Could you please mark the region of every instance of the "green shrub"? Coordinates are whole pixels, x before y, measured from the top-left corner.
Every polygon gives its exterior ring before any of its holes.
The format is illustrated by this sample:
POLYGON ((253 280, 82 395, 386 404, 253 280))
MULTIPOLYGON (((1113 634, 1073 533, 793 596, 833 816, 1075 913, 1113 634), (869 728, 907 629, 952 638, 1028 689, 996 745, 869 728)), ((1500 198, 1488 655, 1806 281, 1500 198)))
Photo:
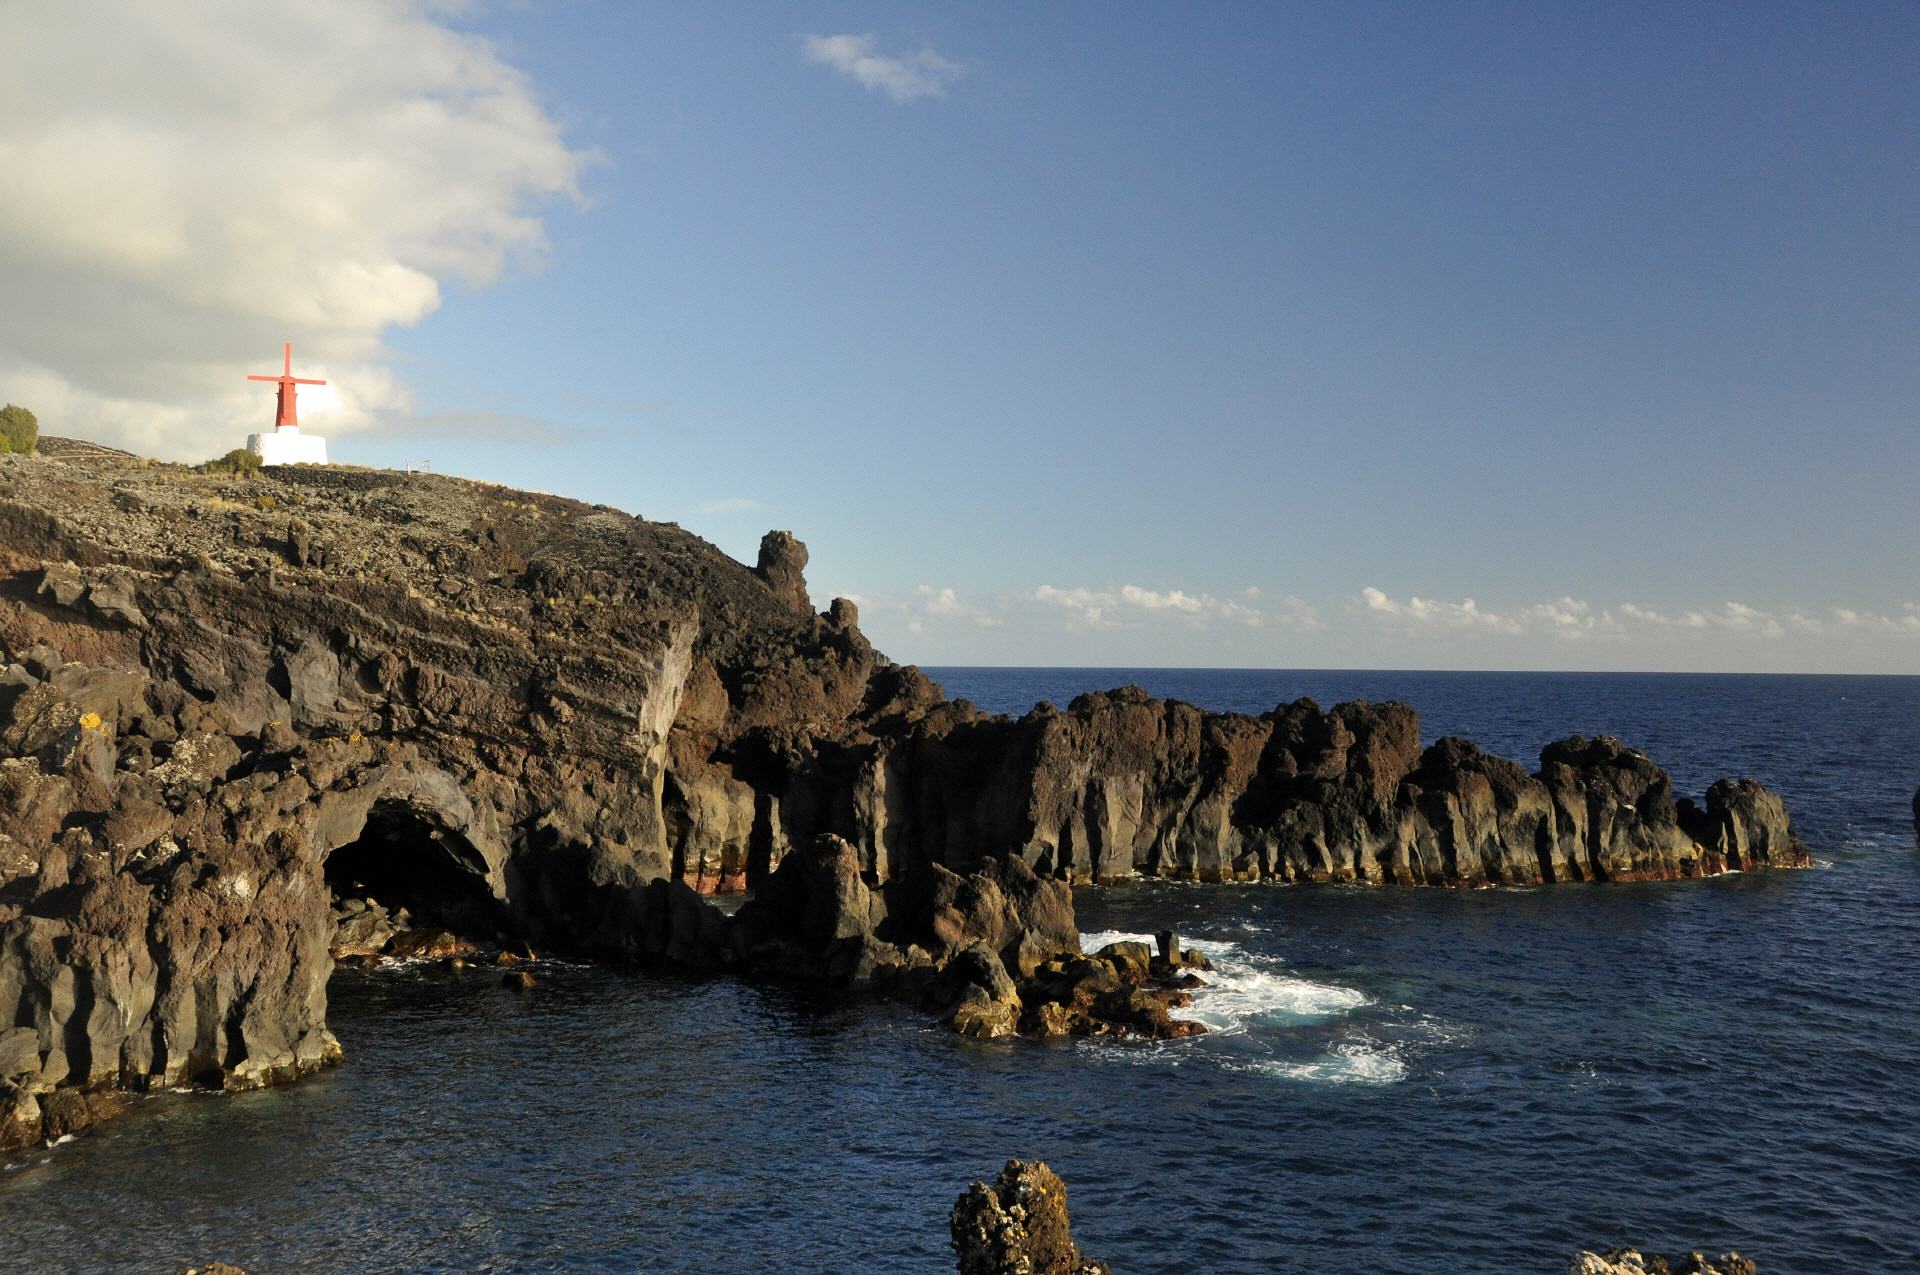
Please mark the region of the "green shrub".
POLYGON ((37 419, 30 410, 8 403, 4 408, 0 408, 0 452, 28 453, 33 451, 37 437, 37 419))
POLYGON ((258 475, 262 462, 260 456, 246 448, 236 448, 222 456, 204 463, 201 467, 205 473, 250 478, 258 475))

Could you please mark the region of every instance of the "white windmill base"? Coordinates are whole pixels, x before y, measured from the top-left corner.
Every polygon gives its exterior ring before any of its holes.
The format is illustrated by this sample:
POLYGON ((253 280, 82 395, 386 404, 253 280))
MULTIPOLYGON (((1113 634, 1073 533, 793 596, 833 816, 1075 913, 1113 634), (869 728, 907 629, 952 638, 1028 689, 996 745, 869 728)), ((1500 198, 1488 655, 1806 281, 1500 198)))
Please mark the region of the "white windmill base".
POLYGON ((249 450, 260 456, 262 465, 327 464, 326 441, 322 436, 304 435, 296 425, 278 427, 272 434, 249 434, 246 445, 249 450))

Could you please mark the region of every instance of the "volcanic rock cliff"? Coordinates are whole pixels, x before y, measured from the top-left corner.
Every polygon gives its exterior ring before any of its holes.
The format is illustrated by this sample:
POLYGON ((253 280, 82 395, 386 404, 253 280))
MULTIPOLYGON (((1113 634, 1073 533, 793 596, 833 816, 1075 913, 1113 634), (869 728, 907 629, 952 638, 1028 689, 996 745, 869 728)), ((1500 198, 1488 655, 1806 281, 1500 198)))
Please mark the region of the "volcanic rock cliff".
POLYGON ((1606 737, 1549 745, 1535 774, 1451 738, 1422 750, 1416 714, 1403 704, 1287 705, 1261 717, 1210 713, 1124 689, 1011 718, 985 715, 872 650, 845 599, 816 615, 806 597, 803 545, 770 532, 751 571, 683 529, 572 501, 438 476, 337 468, 272 469, 253 479, 217 476, 59 440, 43 440, 42 455, 0 457, 0 1125, 26 1138, 53 1092, 203 1081, 233 1087, 286 1079, 338 1056, 324 1019, 336 893, 380 894, 464 932, 604 957, 854 978, 987 952, 1027 978, 1078 953, 1064 884, 1129 876, 1462 884, 1658 878, 1807 862, 1777 797, 1752 781, 1720 781, 1696 806, 1647 758, 1606 737), (824 883, 826 930, 808 930, 764 905, 731 923, 697 896, 764 884, 802 843, 827 867, 787 878, 824 883), (852 940, 865 955, 837 961, 827 949, 852 940))

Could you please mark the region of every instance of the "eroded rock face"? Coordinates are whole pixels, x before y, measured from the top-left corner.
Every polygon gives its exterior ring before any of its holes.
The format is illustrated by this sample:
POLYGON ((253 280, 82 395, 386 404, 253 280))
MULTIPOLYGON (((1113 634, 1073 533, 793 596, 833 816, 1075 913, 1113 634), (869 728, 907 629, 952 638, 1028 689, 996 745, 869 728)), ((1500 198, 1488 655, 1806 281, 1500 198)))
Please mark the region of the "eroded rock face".
POLYGON ((1083 1255, 1071 1237, 1065 1184, 1045 1163, 1009 1160, 993 1184, 975 1182, 959 1198, 950 1214, 952 1241, 960 1275, 1111 1275, 1109 1266, 1083 1255))
POLYGON ((1138 874, 1201 880, 1353 881, 1374 883, 1468 885, 1689 877, 1731 869, 1808 864, 1777 796, 1751 781, 1722 781, 1707 792, 1704 806, 1674 799, 1667 773, 1615 739, 1574 737, 1547 746, 1535 774, 1455 738, 1421 749, 1417 714, 1405 704, 1345 703, 1326 710, 1304 699, 1259 716, 1211 713, 1124 689, 1077 698, 1064 713, 1044 704, 1018 721, 978 714, 962 703, 937 706, 901 721, 874 721, 852 740, 817 742, 784 756, 782 830, 789 837, 831 831, 853 842, 869 874, 882 878, 931 860, 960 868, 1003 853, 1021 857, 1042 874, 1079 882, 1116 880, 1138 874))
POLYGON ((1030 973, 1041 961, 1080 951, 1069 887, 1058 879, 1042 879, 1020 859, 992 860, 964 876, 934 863, 870 886, 856 851, 847 841, 828 833, 794 848, 730 922, 727 944, 739 963, 764 972, 853 984, 884 983, 916 970, 938 970, 966 951, 982 951, 1004 966, 1030 973))
POLYGON ((799 541, 774 532, 752 571, 680 529, 569 501, 441 477, 334 468, 274 470, 253 481, 213 477, 97 449, 63 448, 58 456, 0 456, 0 1020, 6 1128, 25 1129, 56 1090, 201 1082, 239 1088, 293 1077, 339 1056, 324 1015, 332 959, 392 950, 407 910, 428 944, 453 941, 873 985, 900 984, 966 1030, 1174 1032, 1165 1012, 1190 969, 1079 950, 1066 883, 1128 876, 1465 884, 1674 876, 1806 862, 1777 797, 1750 781, 1722 781, 1698 804, 1674 798, 1664 771, 1611 739, 1550 745, 1536 774, 1448 739, 1422 751, 1417 716, 1404 705, 1292 703, 1258 716, 1207 713, 1127 688, 1010 718, 985 715, 873 651, 849 602, 811 614, 799 541), (760 896, 731 923, 700 895, 746 886, 760 896))

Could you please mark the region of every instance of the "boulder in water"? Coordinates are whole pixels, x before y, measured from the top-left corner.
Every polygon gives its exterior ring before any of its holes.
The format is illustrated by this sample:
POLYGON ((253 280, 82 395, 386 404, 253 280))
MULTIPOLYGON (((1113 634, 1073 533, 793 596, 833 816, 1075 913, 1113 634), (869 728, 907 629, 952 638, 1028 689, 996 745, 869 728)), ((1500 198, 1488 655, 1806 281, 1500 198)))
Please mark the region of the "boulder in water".
POLYGON ((1109 1266, 1083 1255, 1071 1237, 1065 1184, 1046 1164, 1010 1159, 994 1184, 975 1182, 960 1196, 950 1215, 952 1242, 960 1275, 1111 1275, 1109 1266))

